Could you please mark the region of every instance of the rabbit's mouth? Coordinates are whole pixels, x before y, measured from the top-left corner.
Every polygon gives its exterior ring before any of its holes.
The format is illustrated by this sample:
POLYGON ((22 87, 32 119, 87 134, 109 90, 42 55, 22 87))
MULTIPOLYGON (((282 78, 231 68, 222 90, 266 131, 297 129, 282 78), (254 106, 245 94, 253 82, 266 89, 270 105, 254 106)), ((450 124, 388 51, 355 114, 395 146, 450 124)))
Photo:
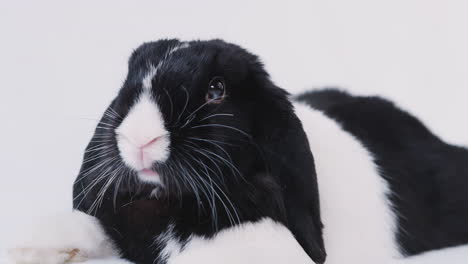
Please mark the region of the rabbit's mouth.
POLYGON ((151 178, 160 178, 159 173, 158 173, 152 169, 143 169, 139 171, 138 172, 138 173, 140 177, 151 178))
POLYGON ((145 182, 146 182, 162 186, 163 185, 162 182, 160 175, 156 170, 149 168, 145 168, 138 171, 137 172, 138 178, 145 182))

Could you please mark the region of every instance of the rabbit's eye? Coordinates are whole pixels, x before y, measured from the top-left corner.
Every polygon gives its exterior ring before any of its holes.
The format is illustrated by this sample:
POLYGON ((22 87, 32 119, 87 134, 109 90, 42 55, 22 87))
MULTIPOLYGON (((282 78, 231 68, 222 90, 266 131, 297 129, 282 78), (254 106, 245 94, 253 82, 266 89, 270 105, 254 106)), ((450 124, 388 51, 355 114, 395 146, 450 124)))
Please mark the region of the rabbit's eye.
POLYGON ((211 103, 218 103, 222 102, 225 96, 225 83, 223 78, 218 76, 213 78, 212 78, 210 82, 209 83, 208 90, 206 96, 206 100, 210 102, 211 103))

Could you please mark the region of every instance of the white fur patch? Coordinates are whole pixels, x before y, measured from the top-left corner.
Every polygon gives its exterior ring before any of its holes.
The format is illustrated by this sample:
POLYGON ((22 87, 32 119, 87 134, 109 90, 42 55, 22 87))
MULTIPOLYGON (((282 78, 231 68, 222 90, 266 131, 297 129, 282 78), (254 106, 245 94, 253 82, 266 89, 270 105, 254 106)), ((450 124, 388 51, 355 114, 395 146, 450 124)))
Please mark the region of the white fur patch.
POLYGON ((327 253, 327 264, 355 263, 372 264, 385 262, 400 256, 395 238, 395 232, 396 220, 387 197, 389 189, 387 184, 379 174, 372 156, 357 139, 342 129, 337 123, 320 112, 301 104, 295 104, 296 114, 301 120, 309 141, 312 152, 314 156, 318 180, 322 220, 324 224, 324 240, 327 253))
POLYGON ((282 225, 273 221, 269 218, 265 218, 258 222, 254 223, 247 223, 221 231, 212 238, 208 239, 200 237, 192 237, 180 254, 172 254, 168 260, 167 264, 185 264, 189 263, 222 264, 256 263, 275 264, 282 264, 286 263, 295 264, 313 264, 313 262, 298 243, 290 231, 282 225))
POLYGON ((184 42, 171 48, 160 61, 156 67, 148 62, 148 71, 142 81, 143 92, 138 100, 132 107, 120 126, 116 129, 118 146, 122 158, 125 164, 136 171, 140 180, 160 185, 163 185, 161 178, 157 173, 151 170, 152 165, 157 161, 164 162, 169 156, 169 145, 170 145, 168 132, 165 128, 162 114, 158 106, 151 96, 152 85, 152 81, 155 77, 162 66, 175 51, 189 47, 189 44, 184 42), (152 141, 156 141, 147 147, 152 141))
POLYGON ((8 252, 10 258, 13 263, 34 264, 50 264, 63 263, 67 261, 79 262, 89 259, 102 258, 119 256, 119 253, 111 242, 106 236, 98 221, 93 217, 77 211, 58 215, 54 215, 40 221, 36 222, 28 228, 23 229, 23 234, 17 236, 15 240, 11 242, 8 252))
POLYGON ((147 172, 156 161, 163 162, 169 157, 169 147, 170 143, 168 131, 165 129, 163 117, 158 106, 147 92, 143 92, 137 102, 133 105, 128 114, 120 125, 116 130, 118 147, 122 158, 125 164, 138 172, 139 178, 144 181, 156 183, 161 183, 160 177, 156 174, 147 172))
POLYGON ((182 246, 180 242, 175 238, 174 233, 174 226, 170 223, 167 230, 156 237, 154 243, 157 245, 163 246, 158 259, 160 260, 164 260, 169 259, 173 256, 174 256, 180 253, 182 246))
POLYGON ((152 81, 153 79, 156 75, 158 71, 162 64, 160 62, 156 67, 152 64, 149 64, 149 69, 142 81, 142 85, 143 89, 147 92, 152 89, 152 81))
POLYGON ((181 43, 181 44, 174 47, 168 52, 168 55, 173 55, 171 54, 181 49, 184 49, 189 47, 190 46, 189 43, 185 42, 181 43))

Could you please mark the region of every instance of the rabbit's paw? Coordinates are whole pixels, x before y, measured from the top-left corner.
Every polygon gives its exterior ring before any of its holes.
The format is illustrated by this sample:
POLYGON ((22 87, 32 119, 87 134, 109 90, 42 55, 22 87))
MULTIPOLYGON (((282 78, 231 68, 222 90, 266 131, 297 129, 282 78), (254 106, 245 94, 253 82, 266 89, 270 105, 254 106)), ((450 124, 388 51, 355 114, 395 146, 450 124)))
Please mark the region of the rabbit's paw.
POLYGON ((34 248, 14 248, 8 250, 9 256, 13 263, 20 264, 58 264, 76 262, 84 262, 87 258, 81 254, 79 249, 64 250, 56 249, 34 248))
POLYGON ((11 261, 16 264, 57 264, 77 262, 81 262, 88 259, 118 256, 118 252, 105 234, 97 219, 78 211, 50 217, 36 223, 30 229, 24 229, 24 235, 18 237, 10 246, 8 250, 8 254, 11 261))

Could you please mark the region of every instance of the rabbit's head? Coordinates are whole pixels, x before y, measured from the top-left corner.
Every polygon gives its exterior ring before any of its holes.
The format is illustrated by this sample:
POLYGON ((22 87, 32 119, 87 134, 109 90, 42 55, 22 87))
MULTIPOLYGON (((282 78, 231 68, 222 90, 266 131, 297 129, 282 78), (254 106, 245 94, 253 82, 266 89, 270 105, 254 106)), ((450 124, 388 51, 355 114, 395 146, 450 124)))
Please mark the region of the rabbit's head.
POLYGON ((272 83, 258 58, 240 47, 220 40, 183 42, 176 40, 162 40, 144 44, 135 51, 129 61, 128 75, 123 86, 104 114, 87 149, 83 165, 75 185, 75 208, 94 211, 99 205, 99 199, 103 200, 107 190, 113 190, 116 197, 130 186, 149 185, 157 187, 161 195, 174 198, 190 196, 205 208, 212 208, 219 204, 226 212, 213 211, 213 214, 223 214, 233 222, 248 219, 248 209, 262 211, 262 206, 272 206, 279 216, 275 220, 282 221, 290 229, 309 255, 318 263, 324 259, 317 185, 313 159, 306 136, 285 91, 272 83), (275 197, 273 206, 258 200, 275 197), (231 207, 238 208, 239 213, 229 212, 231 207), (269 189, 271 193, 263 195, 265 189, 269 189))

